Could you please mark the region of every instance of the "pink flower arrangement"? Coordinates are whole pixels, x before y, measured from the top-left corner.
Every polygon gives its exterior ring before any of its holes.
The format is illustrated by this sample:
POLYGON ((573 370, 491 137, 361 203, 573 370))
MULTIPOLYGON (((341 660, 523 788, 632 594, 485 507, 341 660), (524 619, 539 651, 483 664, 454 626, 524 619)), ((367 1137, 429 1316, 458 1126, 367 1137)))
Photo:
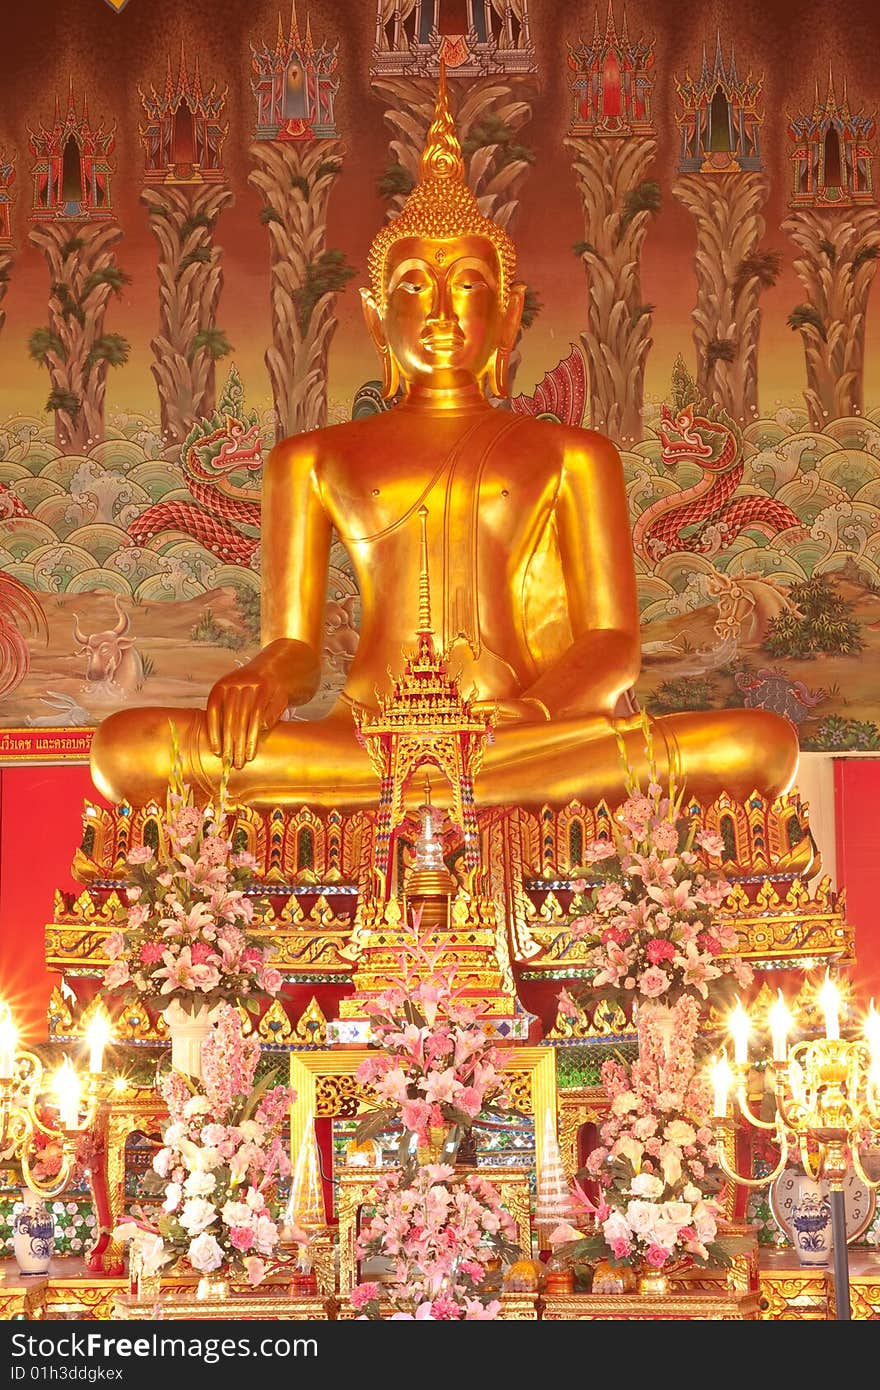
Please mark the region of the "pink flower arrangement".
POLYGON ((246 893, 255 861, 247 853, 233 853, 224 813, 194 807, 190 789, 178 782, 169 791, 168 810, 164 825, 165 844, 158 854, 148 846, 135 847, 128 855, 127 919, 125 928, 109 935, 104 946, 111 962, 104 975, 104 986, 164 1007, 175 1001, 188 1013, 224 1001, 237 1002, 259 993, 275 996, 282 984, 281 974, 269 964, 269 951, 261 947, 247 931, 253 917, 253 900, 246 893))
POLYGON ((475 1173, 454 1182, 454 1169, 449 1165, 431 1164, 420 1167, 410 1183, 399 1170, 390 1173, 376 1184, 376 1212, 359 1234, 356 1248, 359 1258, 382 1255, 392 1260, 392 1279, 381 1286, 373 1283, 359 1285, 352 1293, 352 1306, 364 1316, 379 1316, 379 1298, 382 1293, 399 1311, 419 1319, 448 1320, 494 1319, 501 1310, 499 1300, 486 1301, 491 1290, 489 1267, 497 1258, 510 1259, 518 1256, 516 1223, 503 1207, 496 1187, 475 1173))
POLYGON ((649 727, 645 726, 652 780, 644 793, 627 768, 628 797, 610 824, 610 837, 594 839, 585 849, 584 860, 593 866, 595 878, 576 881, 568 932, 587 947, 586 963, 592 972, 573 998, 566 990, 559 999, 563 1013, 577 1018, 579 1005, 601 999, 616 1003, 654 1001, 669 1005, 686 996, 720 1007, 729 1002, 736 987, 747 988, 753 977, 751 968, 736 954, 738 943, 735 927, 719 913, 731 887, 718 869, 707 861, 719 860, 724 850, 720 836, 697 829, 696 821, 681 814, 683 792, 677 792, 674 772, 666 793, 657 781, 649 727))
POLYGON ((291 1171, 281 1132, 295 1094, 286 1086, 253 1085, 261 1048, 257 1037, 244 1038, 238 1010, 226 1004, 202 1047, 204 1081, 197 1083, 177 1072, 169 1072, 160 1085, 171 1119, 164 1133, 164 1145, 153 1158, 152 1187, 165 1197, 156 1233, 162 1237, 165 1259, 185 1254, 193 1268, 204 1274, 223 1269, 241 1269, 253 1285, 261 1283, 280 1236, 272 1207, 277 1180, 291 1171))
POLYGON ((441 975, 415 920, 412 942, 400 956, 401 975, 367 1006, 371 1027, 371 1040, 380 1050, 360 1064, 357 1079, 373 1088, 380 1104, 357 1128, 359 1143, 382 1132, 399 1119, 408 1133, 424 1143, 432 1129, 457 1127, 459 1134, 468 1131, 481 1113, 505 1108, 508 1084, 501 1069, 504 1058, 481 1024, 479 1010, 457 995, 447 966, 441 975))
POLYGON ((722 1182, 710 1121, 711 1096, 708 1084, 696 1067, 693 1048, 699 1025, 699 1005, 685 995, 674 1006, 674 1046, 648 1010, 639 1021, 639 1058, 628 1068, 613 1059, 602 1064, 602 1084, 609 1101, 609 1115, 600 1128, 600 1145, 589 1154, 583 1175, 599 1184, 599 1200, 593 1204, 580 1184, 575 1184, 576 1199, 591 1219, 591 1231, 585 1235, 565 1224, 550 1237, 559 1247, 557 1253, 575 1263, 610 1257, 612 1263, 643 1263, 658 1270, 685 1257, 698 1264, 729 1264, 734 1238, 718 1238, 719 1204, 715 1197, 722 1182))

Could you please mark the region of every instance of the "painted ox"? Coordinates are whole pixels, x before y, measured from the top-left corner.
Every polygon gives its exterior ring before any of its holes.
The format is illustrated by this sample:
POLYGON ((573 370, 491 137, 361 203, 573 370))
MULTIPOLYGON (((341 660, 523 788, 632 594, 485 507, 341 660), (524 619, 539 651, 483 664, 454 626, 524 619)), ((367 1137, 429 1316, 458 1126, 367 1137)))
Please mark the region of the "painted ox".
POLYGON ((75 615, 73 635, 77 645, 77 655, 87 656, 86 683, 81 689, 95 693, 100 688, 110 694, 125 697, 141 688, 144 680, 144 666, 140 653, 134 648, 134 638, 127 635, 130 628, 130 617, 120 610, 118 598, 113 596, 118 620, 112 629, 88 635, 83 634, 79 624, 79 618, 75 615))

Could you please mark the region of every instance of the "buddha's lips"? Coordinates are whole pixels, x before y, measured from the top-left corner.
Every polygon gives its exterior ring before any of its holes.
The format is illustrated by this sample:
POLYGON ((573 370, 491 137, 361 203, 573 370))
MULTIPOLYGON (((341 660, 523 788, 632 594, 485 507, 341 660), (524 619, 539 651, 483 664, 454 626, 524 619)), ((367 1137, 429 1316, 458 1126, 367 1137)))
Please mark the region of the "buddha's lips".
POLYGON ((461 329, 454 325, 436 325, 425 330, 420 337, 420 342, 422 346, 431 351, 449 351, 463 346, 465 339, 461 329))

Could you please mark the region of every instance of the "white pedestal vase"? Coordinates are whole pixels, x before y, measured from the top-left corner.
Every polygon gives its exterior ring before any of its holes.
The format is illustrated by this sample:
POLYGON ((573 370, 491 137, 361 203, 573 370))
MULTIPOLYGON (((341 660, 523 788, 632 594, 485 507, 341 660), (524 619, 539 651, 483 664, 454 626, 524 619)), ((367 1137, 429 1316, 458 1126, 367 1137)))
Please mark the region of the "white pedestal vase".
POLYGON ((22 1207, 15 1215, 12 1222, 13 1240, 13 1251, 21 1275, 46 1275, 54 1252, 54 1220, 44 1198, 27 1186, 23 1186, 21 1192, 22 1207))
POLYGON ((804 1266, 827 1266, 830 1262, 832 1247, 832 1227, 830 1203, 827 1195, 818 1181, 803 1175, 796 1180, 798 1190, 796 1200, 791 1210, 791 1224, 793 1232, 793 1240, 799 1261, 804 1266))
POLYGON ((206 1005, 199 1005, 194 1014, 188 1012, 174 999, 162 1012, 168 1026, 171 1040, 171 1060, 173 1068, 197 1080, 202 1079, 202 1045, 209 1033, 217 1010, 206 1005))

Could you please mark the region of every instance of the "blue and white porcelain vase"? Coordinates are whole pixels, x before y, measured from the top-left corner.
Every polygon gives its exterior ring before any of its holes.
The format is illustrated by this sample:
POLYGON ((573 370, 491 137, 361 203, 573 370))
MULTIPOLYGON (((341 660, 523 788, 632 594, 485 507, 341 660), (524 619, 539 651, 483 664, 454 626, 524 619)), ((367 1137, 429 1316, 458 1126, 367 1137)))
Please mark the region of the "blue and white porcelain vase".
POLYGON ((24 1185, 21 1194, 21 1206, 14 1216, 12 1224, 14 1255, 21 1275, 46 1275, 54 1252, 54 1219, 42 1196, 24 1185))
POLYGON ((800 1177, 798 1197, 791 1210, 791 1222, 795 1247, 800 1263, 805 1266, 826 1266, 829 1262, 832 1246, 832 1235, 830 1201, 818 1183, 806 1177, 800 1177))

